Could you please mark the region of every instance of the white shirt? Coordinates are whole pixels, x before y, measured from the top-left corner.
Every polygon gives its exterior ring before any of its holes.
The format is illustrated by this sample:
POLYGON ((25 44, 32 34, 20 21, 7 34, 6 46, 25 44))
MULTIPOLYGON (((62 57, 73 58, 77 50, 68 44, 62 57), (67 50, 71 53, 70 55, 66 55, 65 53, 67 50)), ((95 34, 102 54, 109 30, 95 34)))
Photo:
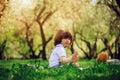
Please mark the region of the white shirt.
POLYGON ((59 66, 60 64, 60 57, 65 56, 66 58, 66 52, 63 45, 61 44, 60 44, 56 45, 56 46, 52 52, 49 59, 49 67, 59 66))

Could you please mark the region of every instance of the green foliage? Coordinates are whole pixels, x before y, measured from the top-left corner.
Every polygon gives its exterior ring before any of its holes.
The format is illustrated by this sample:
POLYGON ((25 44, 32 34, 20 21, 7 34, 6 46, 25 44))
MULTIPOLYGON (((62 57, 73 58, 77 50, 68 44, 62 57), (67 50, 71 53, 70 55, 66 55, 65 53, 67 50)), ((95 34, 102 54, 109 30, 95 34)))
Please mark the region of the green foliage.
MULTIPOLYGON (((115 40, 118 36, 118 40, 119 38, 120 31, 119 27, 120 22, 120 18, 116 15, 114 10, 120 10, 118 4, 117 6, 116 0, 59 0, 61 1, 51 0, 53 1, 47 0, 28 0, 26 3, 26 0, 7 0, 8 3, 6 7, 5 11, 1 12, 3 16, 0 17, 0 38, 1 36, 0 43, 2 42, 2 41, 7 39, 7 44, 5 45, 6 47, 3 52, 4 52, 2 57, 5 57, 5 59, 16 58, 23 58, 27 56, 29 59, 29 55, 33 52, 30 52, 30 47, 27 43, 27 38, 26 40, 27 32, 29 38, 28 40, 36 55, 39 54, 42 49, 43 45, 42 44, 43 40, 45 40, 46 43, 50 38, 50 37, 54 36, 57 30, 61 28, 68 29, 73 32, 76 37, 73 39, 80 45, 76 46, 74 43, 75 48, 82 47, 84 51, 83 54, 86 50, 87 53, 91 55, 89 47, 86 44, 84 40, 88 41, 90 44, 91 48, 94 47, 95 40, 97 39, 96 44, 96 48, 98 49, 93 49, 93 54, 99 52, 104 49, 104 45, 101 39, 106 38, 107 38, 109 43, 114 44, 110 47, 114 48, 110 51, 118 52, 113 49, 117 49, 114 45, 117 45, 115 41, 115 40), (41 23, 41 27, 42 26, 45 39, 43 39, 42 39, 41 34, 40 25, 36 22, 37 18, 38 18, 41 23), (111 9, 109 5, 113 5, 113 9, 111 9), (72 31, 74 25, 75 31, 72 31), (45 24, 41 22, 45 20, 45 24), (102 2, 100 4, 98 1, 102 2), (53 15, 48 15, 49 13, 53 15), (28 30, 27 26, 29 26, 28 30), (90 3, 93 2, 92 4, 90 3)), ((48 57, 48 55, 54 47, 53 42, 54 39, 47 44, 47 49, 45 49, 48 57)), ((80 48, 75 50, 79 51, 80 49, 81 53, 83 51, 80 48)), ((1 0, 5 1, 6 4, 6 0, 1 0)), ((67 50, 67 52, 71 52, 69 51, 67 50)))
MULTIPOLYGON (((0 80, 105 80, 103 79, 112 80, 119 80, 120 78, 119 79, 120 73, 120 65, 118 64, 119 65, 114 65, 103 62, 96 62, 95 60, 87 61, 89 60, 84 60, 80 61, 80 63, 81 67, 79 68, 74 67, 73 64, 66 65, 62 67, 60 67, 48 68, 48 61, 34 60, 21 60, 23 61, 19 60, 14 60, 10 62, 13 62, 11 66, 11 68, 6 68, 1 66, 0 69, 0 80)), ((3 61, 0 61, 0 65, 4 64, 1 62, 4 62, 5 65, 5 62, 3 61)), ((6 65, 8 62, 10 61, 6 62, 6 65)))

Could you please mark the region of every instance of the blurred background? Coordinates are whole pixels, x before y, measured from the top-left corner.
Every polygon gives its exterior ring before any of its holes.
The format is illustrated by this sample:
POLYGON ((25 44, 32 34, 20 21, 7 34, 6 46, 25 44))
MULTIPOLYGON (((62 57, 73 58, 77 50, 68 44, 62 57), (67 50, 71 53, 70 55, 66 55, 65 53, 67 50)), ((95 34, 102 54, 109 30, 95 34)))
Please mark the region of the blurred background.
POLYGON ((72 54, 72 52, 77 51, 79 54, 80 58, 91 59, 92 59, 96 58, 99 53, 104 51, 104 52, 108 53, 110 58, 120 59, 120 0, 0 0, 0 59, 6 59, 4 60, 13 59, 41 59, 46 60, 48 59, 51 52, 54 47, 54 37, 57 31, 57 30, 62 29, 69 30, 72 34, 74 39, 72 44, 68 49, 67 47, 67 52, 68 54, 72 54))

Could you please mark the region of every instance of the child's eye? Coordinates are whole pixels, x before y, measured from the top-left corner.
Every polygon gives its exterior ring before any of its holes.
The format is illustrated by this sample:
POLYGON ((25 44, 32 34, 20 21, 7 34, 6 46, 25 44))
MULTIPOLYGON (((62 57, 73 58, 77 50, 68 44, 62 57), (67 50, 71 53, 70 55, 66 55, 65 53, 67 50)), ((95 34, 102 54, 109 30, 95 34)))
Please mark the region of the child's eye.
POLYGON ((67 39, 72 40, 70 38, 67 39))

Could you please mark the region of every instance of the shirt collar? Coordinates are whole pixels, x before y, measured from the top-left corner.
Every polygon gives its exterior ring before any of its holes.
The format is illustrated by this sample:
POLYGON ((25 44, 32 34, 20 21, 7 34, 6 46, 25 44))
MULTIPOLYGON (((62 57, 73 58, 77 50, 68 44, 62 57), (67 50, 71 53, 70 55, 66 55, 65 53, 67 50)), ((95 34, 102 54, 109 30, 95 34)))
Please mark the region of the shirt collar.
POLYGON ((57 44, 56 47, 65 47, 61 44, 57 44))

